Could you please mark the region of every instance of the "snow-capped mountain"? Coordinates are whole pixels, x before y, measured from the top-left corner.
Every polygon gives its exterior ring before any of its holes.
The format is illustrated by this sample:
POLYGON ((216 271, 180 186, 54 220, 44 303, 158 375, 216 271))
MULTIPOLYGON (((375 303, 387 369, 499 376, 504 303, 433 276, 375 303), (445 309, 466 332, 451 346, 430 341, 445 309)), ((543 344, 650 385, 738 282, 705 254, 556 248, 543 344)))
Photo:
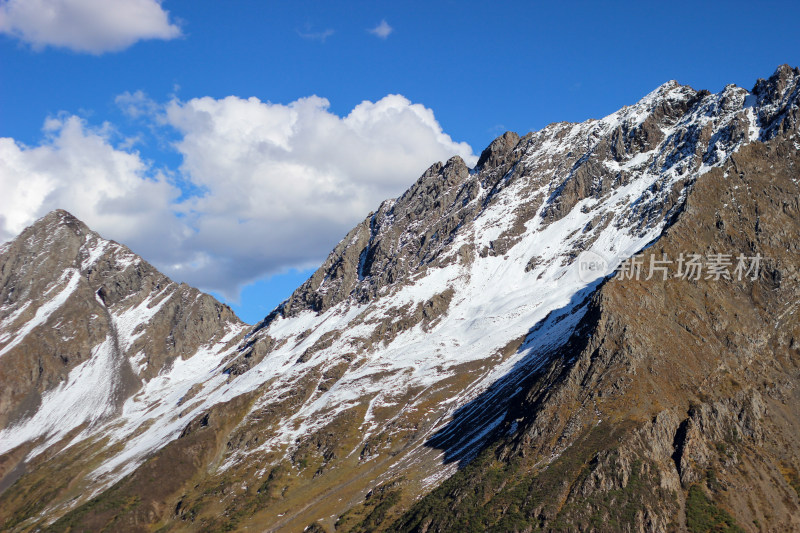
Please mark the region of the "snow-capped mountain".
POLYGON ((112 422, 123 412, 126 401, 157 377, 178 372, 192 364, 202 369, 201 357, 213 353, 214 363, 226 347, 233 350, 246 329, 228 307, 188 286, 172 282, 123 245, 103 239, 65 211, 53 211, 0 250, 0 299, 0 375, 3 385, 0 395, 0 453, 6 453, 18 446, 35 444, 34 456, 66 438, 81 439, 112 422))
MULTIPOLYGON (((736 157, 755 146, 777 146, 796 153, 800 97, 800 70, 784 66, 749 91, 730 85, 716 95, 668 81, 637 103, 600 120, 554 124, 523 137, 509 132, 494 140, 471 169, 458 157, 431 166, 400 198, 384 202, 336 246, 319 270, 284 303, 254 328, 245 328, 225 306, 188 287, 171 282, 123 246, 102 239, 65 212, 53 212, 0 249, 0 485, 0 525, 9 530, 86 528, 209 530, 246 527, 299 530, 317 520, 316 527, 355 530, 387 528, 398 514, 468 463, 487 464, 480 453, 499 439, 518 439, 500 458, 526 446, 543 454, 535 468, 545 468, 577 442, 583 428, 622 418, 597 399, 591 412, 564 404, 552 416, 575 421, 555 435, 533 414, 554 405, 529 392, 533 377, 581 363, 582 343, 595 341, 598 301, 610 275, 629 257, 658 245, 672 227, 686 219, 695 189, 747 162, 736 157), (384 514, 387 501, 396 515, 384 514)), ((671 447, 681 419, 659 414, 671 447)), ((666 530, 659 513, 668 507, 648 506, 654 518, 643 530, 666 530)), ((602 391, 611 396, 628 385, 622 378, 602 391)), ((681 491, 681 472, 676 485, 666 473, 660 486, 681 491)), ((403 522, 424 531, 430 527, 411 515, 403 522)), ((630 294, 631 307, 647 298, 630 294)), ((730 254, 743 252, 732 239, 730 254)), ((440 497, 441 489, 415 507, 440 497)), ((792 179, 779 185, 792 193, 792 179)), ((457 527, 443 520, 440 531, 457 527)), ((696 246, 712 245, 698 237, 696 246)))

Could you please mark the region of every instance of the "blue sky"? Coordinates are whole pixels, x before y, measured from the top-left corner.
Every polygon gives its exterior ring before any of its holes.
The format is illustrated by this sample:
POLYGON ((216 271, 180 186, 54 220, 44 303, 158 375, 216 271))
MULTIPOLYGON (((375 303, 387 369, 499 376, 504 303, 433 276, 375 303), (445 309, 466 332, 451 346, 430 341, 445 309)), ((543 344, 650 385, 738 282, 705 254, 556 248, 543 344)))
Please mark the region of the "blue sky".
POLYGON ((429 164, 457 153, 469 161, 505 129, 524 133, 552 122, 599 118, 635 101, 668 79, 715 92, 730 82, 750 89, 757 78, 769 76, 781 62, 800 66, 800 3, 574 2, 288 2, 185 0, 39 0, 24 0, 35 8, 26 12, 12 0, 0 3, 0 145, 0 240, 5 240, 52 207, 67 208, 103 234, 126 244, 173 277, 207 289, 226 301, 248 322, 256 322, 300 284, 340 238, 384 198, 400 194, 429 164), (36 16, 50 7, 65 18, 45 25, 36 16), (124 12, 125 4, 137 4, 139 11, 124 12))

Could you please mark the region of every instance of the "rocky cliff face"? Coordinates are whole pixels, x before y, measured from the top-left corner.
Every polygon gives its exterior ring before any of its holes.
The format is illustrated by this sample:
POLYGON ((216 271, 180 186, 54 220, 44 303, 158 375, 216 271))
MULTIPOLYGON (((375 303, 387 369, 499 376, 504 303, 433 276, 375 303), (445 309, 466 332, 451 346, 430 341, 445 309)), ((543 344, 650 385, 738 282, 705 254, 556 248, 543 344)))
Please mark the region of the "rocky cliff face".
MULTIPOLYGON (((27 416, 2 432, 0 465, 25 460, 26 472, 0 496, 0 521, 6 529, 111 527, 118 530, 302 529, 313 522, 327 530, 461 530, 612 529, 654 531, 691 528, 702 512, 749 530, 782 526, 797 529, 797 415, 791 408, 797 384, 797 140, 800 70, 783 67, 749 91, 729 85, 717 95, 669 82, 635 104, 605 118, 578 124, 559 123, 522 137, 509 132, 492 142, 471 170, 458 157, 432 166, 401 198, 385 202, 344 238, 313 277, 235 346, 236 327, 207 339, 194 356, 156 365, 111 417, 77 429, 55 455, 47 432, 22 432, 27 416), (608 279, 618 264, 644 249, 642 261, 685 254, 759 254, 766 259, 755 280, 608 279)), ((98 305, 120 301, 92 286, 98 305)), ((193 328, 194 321, 185 314, 180 327, 193 328)), ((22 320, 11 331, 25 331, 22 320)))

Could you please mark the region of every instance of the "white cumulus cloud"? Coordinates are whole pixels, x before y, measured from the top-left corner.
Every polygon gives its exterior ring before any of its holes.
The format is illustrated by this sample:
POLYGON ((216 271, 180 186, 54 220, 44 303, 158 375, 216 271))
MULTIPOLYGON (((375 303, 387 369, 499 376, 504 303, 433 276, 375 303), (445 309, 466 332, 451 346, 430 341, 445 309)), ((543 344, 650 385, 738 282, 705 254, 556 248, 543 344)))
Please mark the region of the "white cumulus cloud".
POLYGON ((367 31, 372 34, 382 39, 386 39, 394 30, 386 21, 387 20, 382 20, 377 26, 367 31))
POLYGON ((9 138, 0 138, 0 188, 4 192, 0 197, 0 239, 7 240, 13 237, 39 216, 60 207, 77 211, 87 224, 98 226, 117 239, 137 244, 141 235, 155 230, 171 220, 170 205, 181 192, 169 183, 162 173, 156 172, 135 153, 116 149, 109 143, 110 129, 106 127, 93 129, 76 116, 46 120, 44 129, 46 138, 38 147, 26 147, 9 138))
POLYGON ((76 51, 97 54, 125 49, 141 39, 172 39, 181 35, 181 29, 169 20, 169 14, 163 9, 159 0, 0 0, 0 32, 13 36, 29 44, 37 50, 47 46, 62 47, 76 51))
MULTIPOLYGON (((9 138, 0 139, 0 189, 8 192, 0 198, 0 239, 8 240, 38 217, 55 208, 67 209, 105 236, 127 244, 173 278, 235 298, 242 285, 288 269, 312 266, 321 261, 338 241, 384 199, 398 196, 431 164, 459 154, 471 165, 477 161, 469 145, 453 141, 442 129, 431 110, 399 95, 389 95, 376 102, 364 101, 343 117, 330 112, 328 100, 313 96, 285 105, 235 97, 176 100, 160 106, 150 120, 174 129, 179 135, 174 147, 183 159, 179 169, 159 169, 122 143, 113 144, 113 127, 93 128, 73 115, 47 121, 45 139, 39 146, 27 147, 9 138)), ((137 116, 153 112, 153 104, 143 95, 135 93, 119 99, 122 107, 134 106, 137 116)))

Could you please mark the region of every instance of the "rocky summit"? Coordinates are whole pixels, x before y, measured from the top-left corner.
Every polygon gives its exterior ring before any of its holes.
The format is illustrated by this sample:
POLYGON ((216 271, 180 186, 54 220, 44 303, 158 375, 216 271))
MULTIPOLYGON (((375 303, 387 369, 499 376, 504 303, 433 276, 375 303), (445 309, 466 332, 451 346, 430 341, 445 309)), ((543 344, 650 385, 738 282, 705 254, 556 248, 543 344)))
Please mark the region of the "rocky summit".
POLYGON ((214 298, 168 279, 121 244, 105 240, 65 211, 52 212, 0 248, 0 525, 3 531, 759 531, 800 531, 800 174, 800 69, 783 66, 749 91, 732 85, 715 94, 669 81, 636 103, 600 120, 553 124, 522 137, 510 131, 492 142, 471 169, 458 157, 434 164, 399 198, 385 201, 345 236, 311 278, 259 324, 248 328, 214 298))

